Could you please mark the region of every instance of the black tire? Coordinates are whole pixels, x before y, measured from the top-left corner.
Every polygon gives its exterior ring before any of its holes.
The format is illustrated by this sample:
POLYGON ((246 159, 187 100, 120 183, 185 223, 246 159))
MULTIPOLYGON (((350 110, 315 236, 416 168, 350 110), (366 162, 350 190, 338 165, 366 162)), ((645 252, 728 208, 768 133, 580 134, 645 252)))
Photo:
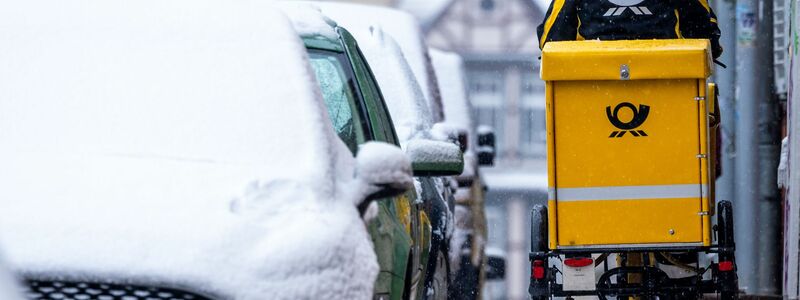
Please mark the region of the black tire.
POLYGON ((449 260, 445 250, 441 249, 435 253, 435 257, 431 257, 431 260, 429 264, 429 270, 432 272, 430 278, 426 284, 426 290, 423 294, 423 299, 428 300, 447 300, 450 286, 450 275, 449 260), (428 295, 428 291, 432 291, 432 295, 428 295))
POLYGON ((719 257, 719 261, 732 261, 735 269, 731 272, 719 272, 717 283, 720 294, 720 299, 727 300, 738 299, 738 277, 736 273, 736 262, 734 252, 735 248, 734 231, 734 225, 732 205, 729 201, 720 201, 717 210, 717 224, 718 244, 720 248, 719 257))
POLYGON ((531 211, 531 253, 542 253, 548 251, 548 222, 547 209, 544 205, 536 204, 531 211))

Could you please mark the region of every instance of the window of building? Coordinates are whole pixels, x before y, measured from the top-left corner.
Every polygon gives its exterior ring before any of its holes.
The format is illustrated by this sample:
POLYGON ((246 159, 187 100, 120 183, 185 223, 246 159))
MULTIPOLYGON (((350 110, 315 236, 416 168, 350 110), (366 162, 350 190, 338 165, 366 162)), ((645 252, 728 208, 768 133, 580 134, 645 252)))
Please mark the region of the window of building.
POLYGON ((546 125, 545 115, 546 107, 545 103, 544 82, 540 80, 537 75, 531 72, 522 74, 520 100, 520 155, 524 157, 544 157, 546 154, 546 125))
POLYGON ((496 152, 499 156, 503 156, 504 146, 504 100, 505 94, 503 73, 498 71, 472 71, 468 73, 469 89, 469 96, 473 107, 474 121, 477 126, 485 125, 493 128, 496 136, 496 152))

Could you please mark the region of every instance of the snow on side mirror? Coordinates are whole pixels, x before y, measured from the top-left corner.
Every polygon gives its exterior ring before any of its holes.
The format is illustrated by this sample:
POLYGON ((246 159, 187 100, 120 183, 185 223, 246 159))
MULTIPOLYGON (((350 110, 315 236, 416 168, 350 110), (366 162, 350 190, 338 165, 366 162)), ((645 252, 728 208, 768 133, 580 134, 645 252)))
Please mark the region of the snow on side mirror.
POLYGON ((406 146, 406 153, 411 160, 414 176, 454 176, 462 173, 464 165, 463 155, 459 146, 450 142, 416 139, 408 142, 406 146))
POLYGON ((360 146, 356 159, 356 173, 357 178, 365 188, 363 190, 364 200, 358 207, 365 207, 373 200, 397 196, 402 194, 413 187, 413 176, 411 164, 408 158, 400 148, 386 143, 378 142, 369 142, 360 146))

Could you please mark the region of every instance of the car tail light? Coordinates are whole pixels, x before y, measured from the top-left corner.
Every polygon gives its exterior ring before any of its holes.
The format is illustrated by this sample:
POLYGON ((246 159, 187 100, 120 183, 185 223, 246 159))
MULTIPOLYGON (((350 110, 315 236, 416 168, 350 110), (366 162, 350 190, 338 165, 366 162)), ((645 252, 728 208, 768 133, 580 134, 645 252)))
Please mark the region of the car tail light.
POLYGON ((570 267, 577 268, 589 266, 593 264, 593 259, 591 258, 568 258, 564 260, 564 264, 570 267))
POLYGON ((532 264, 532 266, 531 275, 533 279, 542 280, 545 276, 545 272, 544 261, 542 260, 534 260, 532 264))
POLYGON ((723 271, 724 272, 729 271, 733 271, 734 267, 734 265, 732 261, 720 261, 718 265, 718 267, 719 271, 723 271))

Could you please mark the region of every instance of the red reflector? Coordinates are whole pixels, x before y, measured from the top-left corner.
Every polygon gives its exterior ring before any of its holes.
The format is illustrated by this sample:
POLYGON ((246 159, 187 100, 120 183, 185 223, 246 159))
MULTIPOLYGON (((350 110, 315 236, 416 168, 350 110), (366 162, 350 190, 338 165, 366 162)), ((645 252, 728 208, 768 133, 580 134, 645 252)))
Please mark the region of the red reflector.
POLYGON ((545 277, 545 273, 544 262, 541 260, 536 260, 533 262, 532 269, 532 277, 535 279, 542 279, 545 277))
POLYGON ((732 261, 720 261, 718 265, 719 271, 733 271, 734 267, 734 265, 732 261))
POLYGON ((564 260, 564 264, 570 267, 578 268, 579 267, 585 267, 593 264, 593 259, 589 258, 569 258, 564 260))

